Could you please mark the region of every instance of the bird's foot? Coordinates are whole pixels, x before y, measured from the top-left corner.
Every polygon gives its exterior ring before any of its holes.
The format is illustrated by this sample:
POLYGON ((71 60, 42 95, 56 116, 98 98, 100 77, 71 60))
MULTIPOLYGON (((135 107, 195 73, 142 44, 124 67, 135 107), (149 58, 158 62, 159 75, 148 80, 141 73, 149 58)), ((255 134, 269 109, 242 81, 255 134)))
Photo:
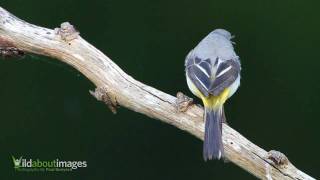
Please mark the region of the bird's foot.
POLYGON ((193 99, 185 95, 182 92, 178 92, 176 96, 177 97, 176 102, 177 111, 180 112, 185 112, 188 108, 190 106, 193 104, 193 99))

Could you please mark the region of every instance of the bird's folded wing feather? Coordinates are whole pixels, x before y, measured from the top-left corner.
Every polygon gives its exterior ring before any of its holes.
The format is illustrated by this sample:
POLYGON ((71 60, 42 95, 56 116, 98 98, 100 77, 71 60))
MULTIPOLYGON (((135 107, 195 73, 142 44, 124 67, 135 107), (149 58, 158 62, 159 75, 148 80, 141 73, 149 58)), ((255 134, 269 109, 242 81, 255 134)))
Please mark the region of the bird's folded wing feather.
POLYGON ((210 59, 203 59, 196 57, 188 56, 186 60, 186 68, 187 74, 189 78, 197 88, 201 91, 204 96, 209 96, 210 94, 216 96, 220 94, 224 89, 228 87, 236 80, 239 75, 240 69, 240 65, 238 61, 230 59, 231 60, 224 60, 217 58, 213 61, 210 59))

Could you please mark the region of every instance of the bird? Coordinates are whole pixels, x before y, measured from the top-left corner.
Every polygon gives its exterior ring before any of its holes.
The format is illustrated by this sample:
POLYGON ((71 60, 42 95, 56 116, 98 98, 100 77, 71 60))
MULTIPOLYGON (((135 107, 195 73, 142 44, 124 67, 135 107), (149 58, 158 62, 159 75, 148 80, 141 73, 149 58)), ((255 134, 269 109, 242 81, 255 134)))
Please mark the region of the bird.
POLYGON ((239 56, 235 53, 232 40, 233 37, 230 32, 224 29, 216 29, 211 32, 203 39, 200 42, 196 47, 189 52, 185 59, 185 68, 187 84, 191 92, 196 96, 202 100, 204 107, 204 113, 205 129, 203 147, 203 158, 205 161, 215 159, 221 159, 225 157, 222 136, 222 123, 226 123, 226 119, 224 111, 224 104, 237 90, 240 85, 240 77, 241 65, 239 56))

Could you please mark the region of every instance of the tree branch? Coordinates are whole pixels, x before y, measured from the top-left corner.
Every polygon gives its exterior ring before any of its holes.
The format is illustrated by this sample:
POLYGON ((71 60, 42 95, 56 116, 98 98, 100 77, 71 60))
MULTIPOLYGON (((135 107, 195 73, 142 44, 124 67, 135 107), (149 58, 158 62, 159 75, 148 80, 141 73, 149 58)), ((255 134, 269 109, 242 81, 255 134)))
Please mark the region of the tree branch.
MULTIPOLYGON (((192 134, 198 138, 203 140, 204 131, 203 114, 203 109, 192 104, 185 112, 177 111, 176 98, 172 96, 144 84, 134 79, 117 66, 114 62, 105 55, 83 39, 79 35, 71 25, 67 23, 63 23, 60 28, 53 30, 33 25, 19 19, 0 7, 0 52, 2 56, 18 55, 24 52, 48 56, 55 58, 72 66, 82 73, 97 86, 96 92, 91 92, 97 99, 105 102, 111 109, 114 113, 117 105, 119 105, 162 121, 168 123, 192 134)), ((301 180, 313 178, 299 170, 290 163, 284 155, 278 152, 274 151, 267 152, 251 142, 229 126, 225 124, 223 126, 223 142, 227 159, 259 178, 264 179, 294 179, 301 180)))

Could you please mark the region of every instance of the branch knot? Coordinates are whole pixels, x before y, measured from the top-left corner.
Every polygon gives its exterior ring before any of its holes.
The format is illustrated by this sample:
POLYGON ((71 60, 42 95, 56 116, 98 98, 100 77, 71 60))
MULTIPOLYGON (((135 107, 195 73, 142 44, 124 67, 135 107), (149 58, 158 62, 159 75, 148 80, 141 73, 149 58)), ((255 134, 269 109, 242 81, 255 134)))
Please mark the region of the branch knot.
POLYGON ((77 39, 80 33, 75 29, 75 27, 68 22, 65 22, 61 24, 60 28, 56 28, 54 29, 55 33, 55 34, 60 35, 61 39, 66 42, 69 42, 75 39, 77 39))
POLYGON ((11 43, 5 40, 0 37, 0 57, 5 58, 23 58, 25 54, 24 51, 21 50, 16 47, 11 43))
POLYGON ((193 99, 185 95, 181 92, 178 92, 176 96, 177 100, 176 98, 176 103, 177 111, 180 112, 185 112, 189 107, 190 106, 193 104, 193 99))
POLYGON ((277 166, 284 167, 288 165, 289 164, 289 160, 288 159, 284 154, 279 151, 273 150, 272 150, 268 152, 267 159, 273 164, 277 166))

